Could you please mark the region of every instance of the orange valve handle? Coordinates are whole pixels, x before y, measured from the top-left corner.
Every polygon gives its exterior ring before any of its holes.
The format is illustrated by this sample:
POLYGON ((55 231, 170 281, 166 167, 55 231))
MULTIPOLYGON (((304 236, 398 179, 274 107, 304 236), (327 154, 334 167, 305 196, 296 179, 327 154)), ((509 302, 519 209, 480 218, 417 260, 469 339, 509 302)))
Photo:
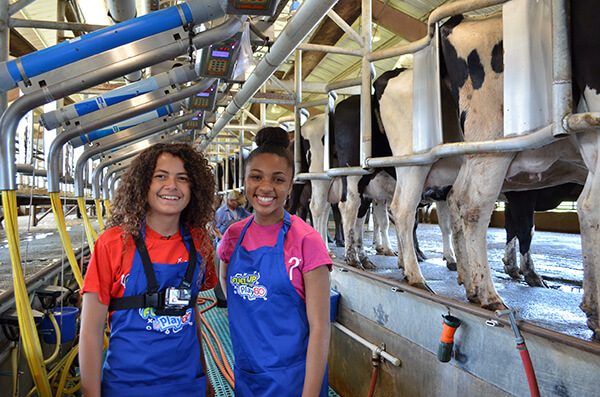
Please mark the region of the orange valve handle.
POLYGON ((438 348, 437 357, 439 361, 444 362, 449 362, 450 360, 453 348, 454 335, 457 329, 461 323, 460 319, 450 315, 445 315, 447 316, 442 316, 444 320, 443 321, 443 329, 438 348))

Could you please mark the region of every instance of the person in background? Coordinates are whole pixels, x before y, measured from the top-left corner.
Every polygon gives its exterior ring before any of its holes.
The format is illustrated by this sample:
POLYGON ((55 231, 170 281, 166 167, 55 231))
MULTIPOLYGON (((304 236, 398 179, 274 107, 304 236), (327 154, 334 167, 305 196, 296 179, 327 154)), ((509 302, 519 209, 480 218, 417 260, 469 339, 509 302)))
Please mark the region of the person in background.
POLYGON ((247 199, 254 208, 254 216, 232 224, 226 231, 217 252, 222 262, 220 269, 220 286, 227 293, 228 315, 235 362, 234 371, 236 396, 328 396, 327 362, 330 336, 330 305, 329 274, 331 263, 326 247, 318 232, 295 215, 291 216, 283 208, 291 189, 294 173, 294 159, 287 149, 289 142, 288 134, 280 128, 268 127, 259 131, 256 137, 257 148, 249 155, 246 164, 245 190, 247 199))
POLYGON ((227 229, 231 224, 247 217, 251 214, 242 207, 246 202, 246 201, 242 193, 238 191, 231 191, 228 196, 227 202, 216 211, 214 224, 219 233, 217 236, 220 240, 227 229))
POLYGON ((208 161, 188 144, 161 143, 144 150, 133 162, 117 191, 107 230, 97 240, 82 289, 83 299, 79 358, 83 391, 86 397, 135 396, 211 396, 215 392, 207 379, 201 340, 197 296, 199 291, 211 289, 217 284, 212 243, 208 231, 214 215, 215 184, 208 161), (103 340, 107 314, 111 333, 106 358, 103 364, 103 340))

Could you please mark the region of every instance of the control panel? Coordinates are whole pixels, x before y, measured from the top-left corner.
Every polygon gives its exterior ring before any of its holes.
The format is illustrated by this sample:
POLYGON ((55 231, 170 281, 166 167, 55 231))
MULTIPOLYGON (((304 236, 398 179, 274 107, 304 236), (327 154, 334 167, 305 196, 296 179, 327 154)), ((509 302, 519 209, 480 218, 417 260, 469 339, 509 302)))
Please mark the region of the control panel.
POLYGON ((222 42, 215 44, 203 49, 200 65, 199 75, 205 77, 217 77, 226 80, 231 79, 234 72, 241 45, 240 44, 241 37, 243 32, 239 32, 230 38, 222 42))
POLYGON ((281 0, 228 0, 228 4, 227 13, 230 14, 259 15, 264 15, 271 16, 274 14, 278 4, 281 0))
POLYGON ((212 111, 215 107, 218 89, 219 80, 217 79, 207 90, 197 94, 189 98, 189 109, 195 109, 212 111))

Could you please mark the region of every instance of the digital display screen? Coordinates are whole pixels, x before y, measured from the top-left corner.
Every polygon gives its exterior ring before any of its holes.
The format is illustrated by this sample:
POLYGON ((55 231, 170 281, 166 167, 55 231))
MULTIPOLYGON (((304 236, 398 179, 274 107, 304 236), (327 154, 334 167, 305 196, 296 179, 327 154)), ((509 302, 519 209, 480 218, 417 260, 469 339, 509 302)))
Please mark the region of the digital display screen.
POLYGON ((196 95, 199 97, 207 97, 211 94, 208 92, 203 92, 196 95))
POLYGON ((225 51, 218 51, 214 50, 216 51, 212 51, 211 55, 214 57, 224 58, 228 58, 230 54, 229 52, 225 51))

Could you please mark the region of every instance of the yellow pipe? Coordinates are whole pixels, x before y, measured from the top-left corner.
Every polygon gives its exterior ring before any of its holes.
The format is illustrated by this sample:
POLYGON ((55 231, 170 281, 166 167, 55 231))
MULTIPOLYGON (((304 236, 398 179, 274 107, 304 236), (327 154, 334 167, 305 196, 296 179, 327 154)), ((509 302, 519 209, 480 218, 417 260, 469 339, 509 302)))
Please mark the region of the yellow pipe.
MULTIPOLYGON (((62 372, 57 389, 56 393, 56 397, 61 397, 63 394, 65 384, 69 373, 69 369, 74 360, 77 356, 80 345, 76 344, 67 356, 67 359, 63 367, 62 372)), ((74 388, 70 389, 68 394, 70 394, 79 388, 80 384, 77 384, 74 388)))
POLYGON ((107 217, 110 217, 111 215, 110 211, 111 201, 107 199, 105 199, 104 202, 104 206, 106 211, 107 217))
POLYGON ((21 264, 18 230, 16 191, 12 190, 2 191, 2 198, 5 220, 6 231, 12 265, 14 292, 18 318, 19 328, 23 342, 22 346, 39 396, 48 397, 52 394, 49 382, 47 376, 40 342, 38 336, 30 304, 21 264))
POLYGON ((60 236, 66 253, 74 275, 79 286, 80 289, 83 284, 83 278, 71 244, 70 238, 66 230, 65 218, 60 200, 60 192, 52 192, 50 195, 53 211, 60 236))
POLYGON ((94 199, 95 204, 97 213, 98 215, 98 220, 100 232, 103 232, 104 230, 104 225, 102 213, 102 207, 99 199, 94 199))
POLYGON ((43 362, 46 366, 47 365, 54 361, 58 356, 59 355, 61 340, 62 335, 61 334, 60 328, 55 318, 55 317, 51 311, 48 311, 48 315, 53 326, 55 331, 56 339, 55 350, 51 356, 43 362))
POLYGON ((91 252, 93 252, 94 244, 95 241, 98 237, 90 222, 86 209, 85 201, 84 197, 77 197, 78 205, 84 221, 84 224, 89 247, 91 252))

